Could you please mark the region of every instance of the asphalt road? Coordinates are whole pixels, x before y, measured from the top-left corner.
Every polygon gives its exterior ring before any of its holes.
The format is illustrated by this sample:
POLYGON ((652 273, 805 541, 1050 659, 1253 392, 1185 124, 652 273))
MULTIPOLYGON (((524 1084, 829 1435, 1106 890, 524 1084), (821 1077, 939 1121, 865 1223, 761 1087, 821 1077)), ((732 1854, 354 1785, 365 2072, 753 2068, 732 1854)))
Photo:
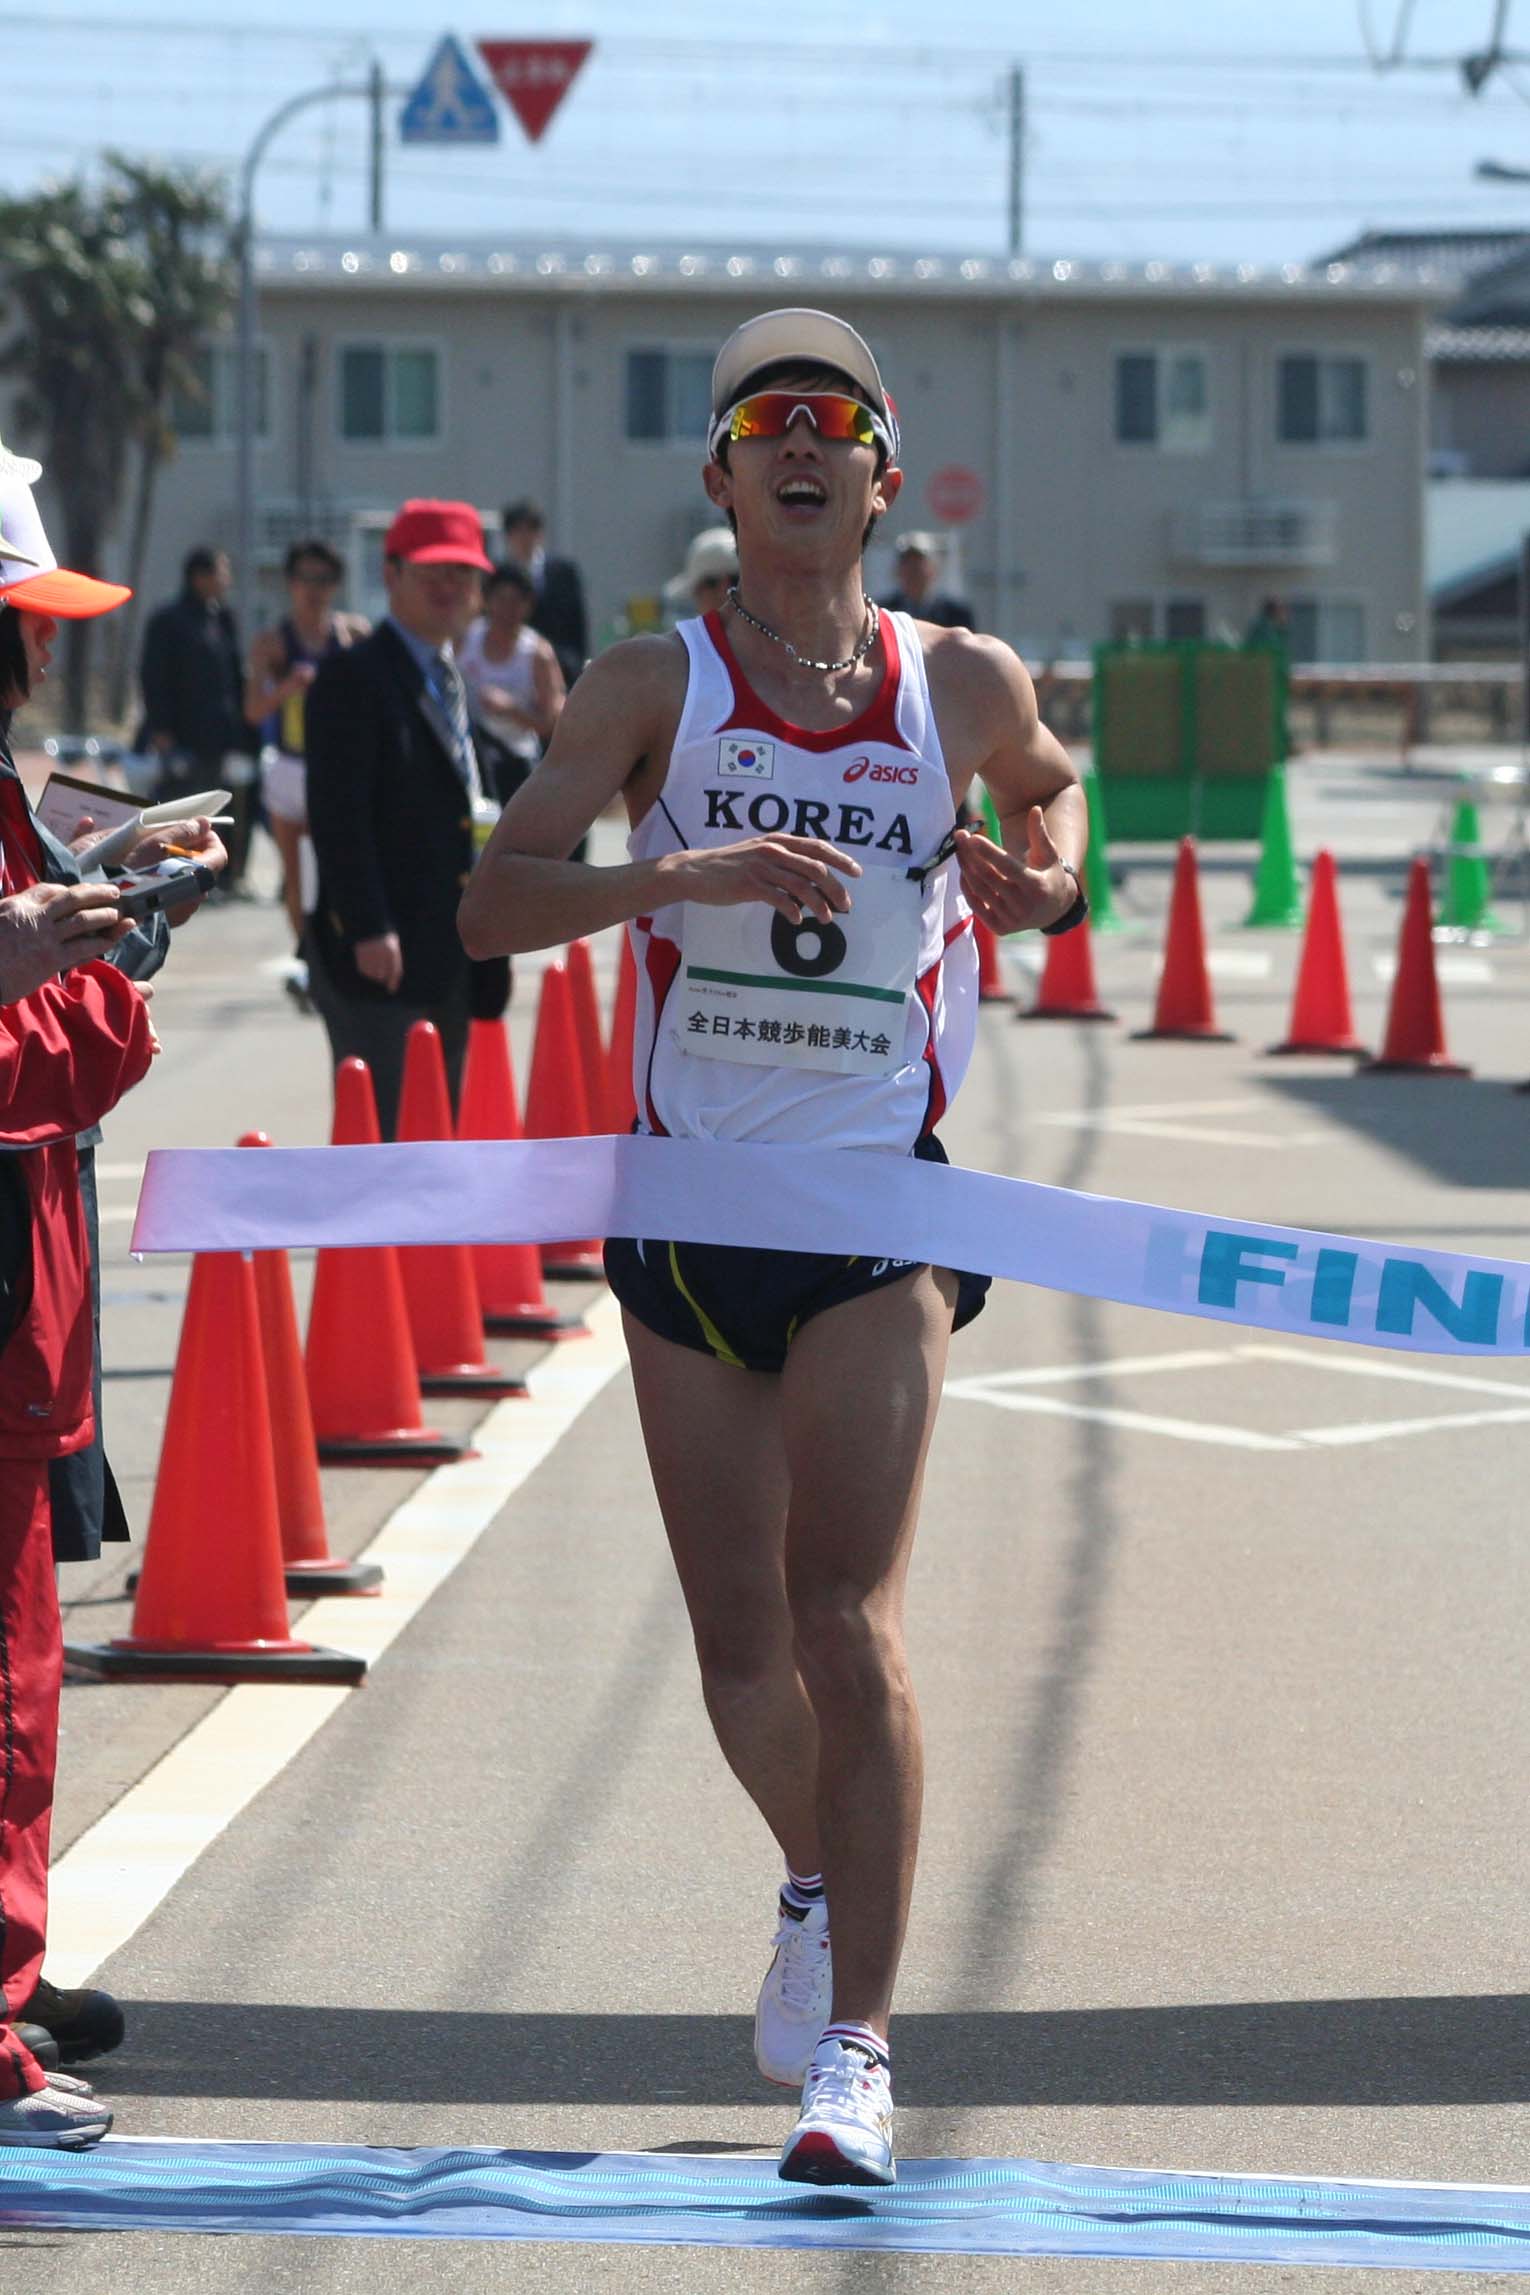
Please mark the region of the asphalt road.
MULTIPOLYGON (((1530 1584, 1524 1505, 1530 1425, 1483 1422, 1500 1397, 1390 1376, 1399 1359, 1341 1347, 1250 1354, 1239 1331, 1006 1286, 955 1348, 911 1589, 912 1644, 930 1757, 925 1845, 894 2035, 901 2151, 1331 2176, 1530 2182, 1526 1637, 1530 1584)), ((775 2149, 790 2109, 753 2077, 747 2020, 773 1926, 774 1856, 710 1746, 624 1376, 607 1387, 335 1719, 228 1830, 103 1973, 130 2007, 129 2045, 98 2072, 123 2134, 586 2149, 775 2149)), ((1131 867, 1121 898, 1128 929, 1095 952, 1122 1027, 1024 1026, 995 1006, 945 1138, 955 1160, 1071 1187, 1519 1257, 1530 1210, 1530 1102, 1507 1089, 1530 1072, 1530 957, 1521 941, 1451 954, 1444 995, 1452 1047, 1476 1080, 1355 1077, 1345 1062, 1267 1060, 1285 1018, 1297 936, 1242 932, 1247 861, 1212 848, 1205 883, 1226 1045, 1131 1042, 1149 1007, 1167 881, 1161 852, 1131 867)), ((710 2251, 5 2233, 11 2283, 45 2295, 238 2290, 900 2288, 1179 2291, 1379 2284, 1349 2270, 710 2251)), ((139 1526, 146 1518, 186 1264, 127 1259, 134 1175, 151 1144, 224 1144, 255 1123, 292 1145, 324 1138, 328 1087, 319 1025, 295 1014, 269 969, 283 945, 273 906, 229 904, 190 927, 159 992, 163 1060, 113 1122, 105 1150, 108 1430, 139 1526)), ((1361 1030, 1380 1031, 1403 853, 1430 833, 1440 794, 1430 782, 1318 760, 1295 774, 1299 845, 1336 844, 1361 1030)), ((78 1836, 218 1699, 216 1689, 69 1686, 59 1846, 78 1836)), ((334 1543, 360 1547, 416 1478, 380 1472, 326 1475, 334 1543)), ((120 1630, 121 1557, 70 1577, 76 1638, 120 1630)), ((1483 1374, 1530 1410, 1530 1368, 1483 1374)), ((515 1005, 522 1075, 533 999, 528 978, 515 1005)))

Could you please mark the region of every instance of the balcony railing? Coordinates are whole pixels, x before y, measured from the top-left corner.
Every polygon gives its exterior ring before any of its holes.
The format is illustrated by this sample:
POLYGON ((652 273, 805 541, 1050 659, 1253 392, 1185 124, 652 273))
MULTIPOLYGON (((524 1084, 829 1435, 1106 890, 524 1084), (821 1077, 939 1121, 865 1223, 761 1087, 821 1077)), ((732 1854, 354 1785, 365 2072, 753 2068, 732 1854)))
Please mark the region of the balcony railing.
POLYGON ((1338 506, 1335 502, 1261 499, 1200 502, 1170 515, 1170 552, 1176 562, 1205 567, 1253 568, 1318 566, 1332 563, 1337 553, 1338 506))

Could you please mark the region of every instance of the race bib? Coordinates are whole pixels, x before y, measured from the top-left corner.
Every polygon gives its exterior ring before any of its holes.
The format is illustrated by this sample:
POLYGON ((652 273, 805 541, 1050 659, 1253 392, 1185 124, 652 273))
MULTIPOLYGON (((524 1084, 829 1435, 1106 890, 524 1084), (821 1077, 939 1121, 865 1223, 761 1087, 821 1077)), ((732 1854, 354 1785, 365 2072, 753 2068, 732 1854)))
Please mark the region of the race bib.
POLYGON ((762 901, 727 907, 685 905, 681 973, 671 998, 671 1033, 682 1049, 694 1056, 869 1076, 893 1073, 904 1064, 905 1014, 917 971, 922 911, 922 887, 899 871, 877 868, 850 883, 851 910, 822 925, 812 918, 794 926, 762 901))

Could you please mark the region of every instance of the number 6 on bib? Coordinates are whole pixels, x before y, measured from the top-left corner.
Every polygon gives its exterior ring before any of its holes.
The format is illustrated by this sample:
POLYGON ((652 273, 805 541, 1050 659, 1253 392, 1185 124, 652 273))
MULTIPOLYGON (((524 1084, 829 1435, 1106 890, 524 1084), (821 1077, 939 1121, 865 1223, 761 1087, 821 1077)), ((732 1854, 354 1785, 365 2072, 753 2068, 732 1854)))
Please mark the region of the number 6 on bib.
POLYGON ((904 1065, 906 1007, 918 966, 922 894, 903 870, 871 869, 850 884, 851 909, 824 923, 810 917, 795 925, 763 902, 716 909, 687 903, 684 913, 681 977, 671 1000, 673 1038, 690 1056, 801 1068, 822 1073, 888 1075, 904 1065))

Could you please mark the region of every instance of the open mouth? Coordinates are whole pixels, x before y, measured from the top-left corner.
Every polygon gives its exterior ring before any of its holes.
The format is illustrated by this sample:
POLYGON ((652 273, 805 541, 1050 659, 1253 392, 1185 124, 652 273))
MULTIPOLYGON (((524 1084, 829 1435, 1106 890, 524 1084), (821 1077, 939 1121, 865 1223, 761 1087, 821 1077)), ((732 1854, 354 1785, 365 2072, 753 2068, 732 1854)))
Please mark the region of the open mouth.
POLYGON ((782 481, 775 488, 775 497, 782 506, 791 509, 816 509, 827 505, 828 490, 821 480, 806 474, 790 476, 782 481))

